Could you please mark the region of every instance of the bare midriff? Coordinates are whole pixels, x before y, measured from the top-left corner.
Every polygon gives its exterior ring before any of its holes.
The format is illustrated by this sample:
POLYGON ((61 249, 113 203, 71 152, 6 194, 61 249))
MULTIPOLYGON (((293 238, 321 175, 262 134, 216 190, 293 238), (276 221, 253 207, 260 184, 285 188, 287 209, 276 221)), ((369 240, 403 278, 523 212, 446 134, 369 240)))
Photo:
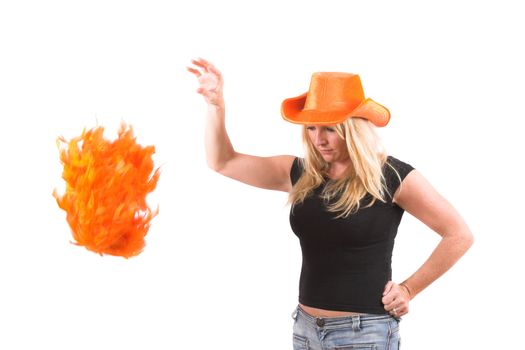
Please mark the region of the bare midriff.
POLYGON ((302 304, 298 304, 301 308, 302 309, 310 315, 314 317, 340 317, 349 316, 362 315, 362 313, 354 312, 341 311, 329 310, 322 309, 306 306, 302 304))

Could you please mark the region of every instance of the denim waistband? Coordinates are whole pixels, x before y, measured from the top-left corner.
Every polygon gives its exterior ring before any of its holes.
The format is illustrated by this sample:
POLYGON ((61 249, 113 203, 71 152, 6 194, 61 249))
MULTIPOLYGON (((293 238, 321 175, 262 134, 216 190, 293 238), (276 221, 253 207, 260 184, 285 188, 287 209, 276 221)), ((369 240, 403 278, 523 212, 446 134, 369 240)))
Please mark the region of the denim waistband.
POLYGON ((388 314, 363 314, 347 316, 327 317, 316 317, 309 314, 298 305, 291 316, 295 319, 299 313, 307 322, 321 327, 338 325, 350 323, 354 325, 359 325, 360 323, 388 321, 395 317, 388 314))

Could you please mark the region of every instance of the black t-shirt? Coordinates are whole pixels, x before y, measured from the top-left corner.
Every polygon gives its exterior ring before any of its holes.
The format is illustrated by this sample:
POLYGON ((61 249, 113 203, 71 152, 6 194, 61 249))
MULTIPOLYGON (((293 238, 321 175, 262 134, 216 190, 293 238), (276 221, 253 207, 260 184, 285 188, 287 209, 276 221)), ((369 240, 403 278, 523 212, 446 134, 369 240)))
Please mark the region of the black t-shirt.
MULTIPOLYGON (((299 302, 305 305, 322 309, 380 314, 385 314, 384 306, 381 301, 385 285, 391 278, 391 260, 394 241, 404 210, 391 200, 400 183, 393 170, 385 163, 383 170, 387 188, 386 203, 376 200, 373 206, 364 208, 370 201, 371 197, 368 193, 361 201, 360 209, 346 218, 335 219, 336 213, 329 212, 319 196, 324 186, 320 186, 300 204, 293 206, 290 212, 290 222, 292 229, 299 239, 302 251, 302 266, 299 287, 299 302)), ((403 180, 414 167, 389 155, 387 161, 396 169, 403 180)), ((298 157, 293 162, 290 174, 293 185, 298 180, 302 172, 301 164, 298 157)))

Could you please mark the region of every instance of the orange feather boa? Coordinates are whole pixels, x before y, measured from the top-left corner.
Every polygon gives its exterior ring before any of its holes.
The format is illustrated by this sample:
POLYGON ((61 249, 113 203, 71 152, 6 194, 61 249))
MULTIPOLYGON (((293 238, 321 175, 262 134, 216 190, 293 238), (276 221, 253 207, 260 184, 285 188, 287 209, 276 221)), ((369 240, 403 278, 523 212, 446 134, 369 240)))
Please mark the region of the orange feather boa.
POLYGON ((66 193, 60 197, 55 190, 53 194, 60 208, 66 211, 68 223, 71 229, 75 243, 97 253, 121 256, 127 258, 138 255, 143 250, 151 219, 158 214, 158 208, 153 212, 146 203, 146 195, 155 189, 160 175, 158 167, 155 171, 152 155, 155 151, 154 146, 143 147, 137 144, 131 127, 122 124, 118 133, 118 139, 112 142, 103 138, 103 127, 83 131, 81 136, 68 141, 61 137, 56 141, 59 148, 61 162, 64 167, 62 176, 66 183, 66 193), (62 142, 67 147, 60 147, 62 142))

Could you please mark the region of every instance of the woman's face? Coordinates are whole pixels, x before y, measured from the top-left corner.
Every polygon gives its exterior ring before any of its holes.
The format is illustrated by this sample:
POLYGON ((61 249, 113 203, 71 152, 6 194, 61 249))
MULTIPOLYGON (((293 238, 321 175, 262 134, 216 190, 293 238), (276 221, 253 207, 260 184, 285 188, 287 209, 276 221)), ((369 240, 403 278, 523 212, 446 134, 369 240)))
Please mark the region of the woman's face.
POLYGON ((343 162, 349 159, 348 151, 345 140, 340 137, 334 127, 330 126, 308 125, 306 127, 308 135, 312 143, 327 163, 338 162, 343 162))

